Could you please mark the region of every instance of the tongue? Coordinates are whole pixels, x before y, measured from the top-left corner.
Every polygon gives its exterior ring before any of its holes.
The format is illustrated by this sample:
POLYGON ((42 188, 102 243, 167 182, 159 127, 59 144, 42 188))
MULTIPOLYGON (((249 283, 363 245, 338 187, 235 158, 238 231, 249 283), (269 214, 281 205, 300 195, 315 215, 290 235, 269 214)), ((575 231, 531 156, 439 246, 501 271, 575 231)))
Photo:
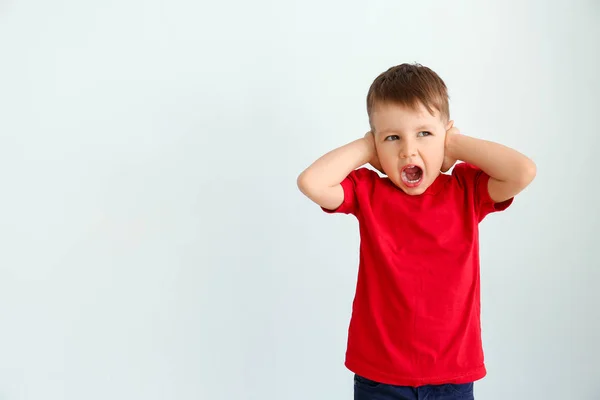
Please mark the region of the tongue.
POLYGON ((408 167, 410 168, 406 168, 405 171, 407 178, 412 181, 419 179, 421 174, 421 169, 418 167, 408 167))

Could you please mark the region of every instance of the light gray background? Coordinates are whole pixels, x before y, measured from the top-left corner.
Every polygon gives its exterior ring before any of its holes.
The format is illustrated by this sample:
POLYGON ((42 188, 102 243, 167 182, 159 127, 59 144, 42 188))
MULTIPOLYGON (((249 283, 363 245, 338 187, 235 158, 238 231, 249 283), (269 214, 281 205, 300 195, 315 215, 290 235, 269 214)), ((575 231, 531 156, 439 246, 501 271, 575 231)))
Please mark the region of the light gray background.
POLYGON ((0 241, 0 400, 188 399, 235 400, 352 399, 352 374, 343 367, 347 328, 356 279, 358 234, 353 217, 325 215, 296 190, 296 175, 321 154, 363 135, 368 130, 364 95, 375 76, 394 64, 417 61, 436 70, 450 87, 452 116, 463 133, 511 145, 537 161, 538 177, 507 212, 490 216, 482 225, 483 334, 489 376, 476 384, 476 399, 600 399, 600 314, 597 175, 600 50, 600 4, 596 1, 361 1, 245 1, 139 0, 75 1, 12 0, 0 2, 0 241))

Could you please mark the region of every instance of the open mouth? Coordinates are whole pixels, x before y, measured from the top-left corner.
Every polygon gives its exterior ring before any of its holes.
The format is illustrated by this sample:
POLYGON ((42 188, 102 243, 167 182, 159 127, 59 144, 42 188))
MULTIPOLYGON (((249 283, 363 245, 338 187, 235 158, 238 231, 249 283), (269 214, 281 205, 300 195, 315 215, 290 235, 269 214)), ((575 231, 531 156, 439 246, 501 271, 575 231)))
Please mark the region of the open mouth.
POLYGON ((423 178, 423 169, 416 165, 412 164, 404 167, 401 172, 401 178, 404 184, 409 187, 416 187, 422 182, 423 178))

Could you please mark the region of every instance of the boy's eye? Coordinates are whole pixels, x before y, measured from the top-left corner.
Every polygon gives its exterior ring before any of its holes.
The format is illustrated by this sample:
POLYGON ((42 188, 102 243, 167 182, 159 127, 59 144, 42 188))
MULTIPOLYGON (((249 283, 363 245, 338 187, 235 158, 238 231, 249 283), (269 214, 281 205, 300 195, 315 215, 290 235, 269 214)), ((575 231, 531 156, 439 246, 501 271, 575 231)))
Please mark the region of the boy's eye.
POLYGON ((431 134, 430 132, 426 131, 422 131, 418 133, 417 136, 420 137, 430 136, 431 134))
POLYGON ((397 135, 390 135, 385 138, 385 141, 388 141, 399 140, 399 136, 397 135))

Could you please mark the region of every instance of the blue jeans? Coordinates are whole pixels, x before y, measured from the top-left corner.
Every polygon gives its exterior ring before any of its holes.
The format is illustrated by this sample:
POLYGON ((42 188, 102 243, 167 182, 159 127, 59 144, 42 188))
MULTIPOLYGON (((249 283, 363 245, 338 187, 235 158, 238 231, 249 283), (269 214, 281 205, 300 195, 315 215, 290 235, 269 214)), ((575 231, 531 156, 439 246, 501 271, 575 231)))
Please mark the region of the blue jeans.
POLYGON ((458 384, 427 385, 416 387, 391 385, 376 382, 355 374, 354 379, 354 400, 460 400, 474 400, 473 389, 473 383, 458 384))

